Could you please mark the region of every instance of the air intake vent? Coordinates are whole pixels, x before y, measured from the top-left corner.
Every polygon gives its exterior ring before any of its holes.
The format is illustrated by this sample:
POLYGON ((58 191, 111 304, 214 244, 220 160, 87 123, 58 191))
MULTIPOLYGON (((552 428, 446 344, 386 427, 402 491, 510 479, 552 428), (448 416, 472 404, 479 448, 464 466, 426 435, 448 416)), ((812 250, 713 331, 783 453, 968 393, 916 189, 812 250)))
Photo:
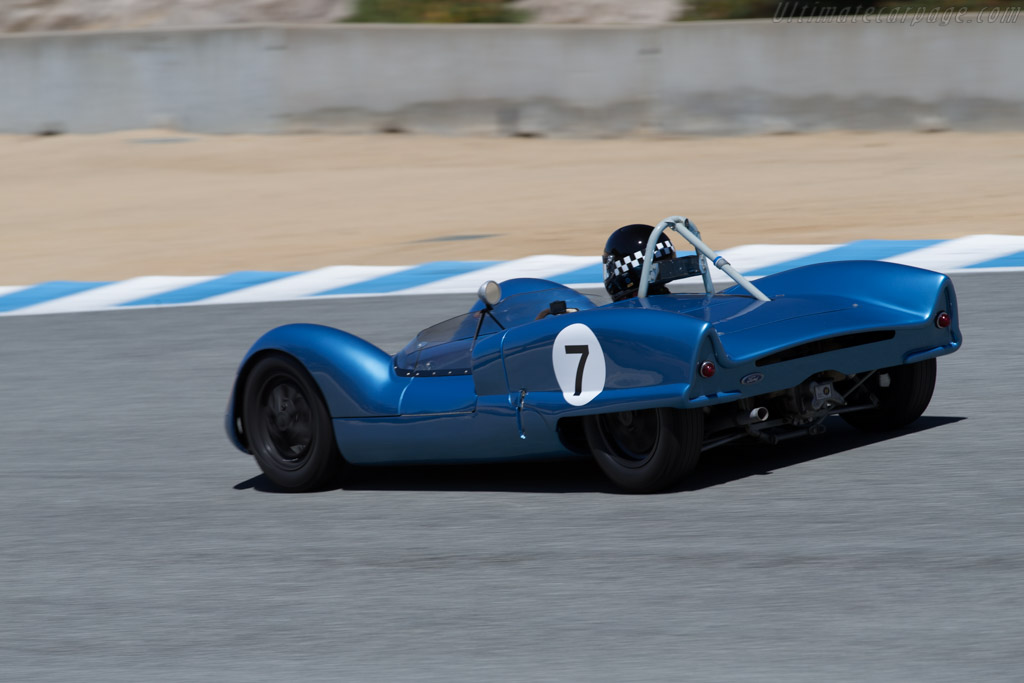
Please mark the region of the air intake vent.
POLYGON ((890 330, 857 333, 815 341, 789 348, 756 360, 756 366, 761 367, 811 356, 878 342, 889 340, 895 336, 895 331, 890 330))

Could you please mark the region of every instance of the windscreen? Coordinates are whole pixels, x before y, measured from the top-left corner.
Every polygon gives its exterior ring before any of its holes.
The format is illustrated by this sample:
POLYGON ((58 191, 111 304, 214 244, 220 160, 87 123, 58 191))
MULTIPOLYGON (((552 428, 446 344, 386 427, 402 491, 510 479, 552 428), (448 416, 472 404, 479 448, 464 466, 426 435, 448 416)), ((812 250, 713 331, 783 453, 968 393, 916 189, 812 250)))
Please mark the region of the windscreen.
POLYGON ((558 287, 550 289, 535 290, 505 297, 493 309, 490 315, 481 310, 467 313, 444 321, 423 330, 395 357, 395 368, 405 374, 421 376, 434 376, 448 374, 467 374, 471 367, 471 352, 478 325, 480 329, 478 338, 489 336, 505 329, 533 322, 547 310, 552 302, 564 301, 568 310, 592 308, 595 304, 587 297, 569 288, 558 287))

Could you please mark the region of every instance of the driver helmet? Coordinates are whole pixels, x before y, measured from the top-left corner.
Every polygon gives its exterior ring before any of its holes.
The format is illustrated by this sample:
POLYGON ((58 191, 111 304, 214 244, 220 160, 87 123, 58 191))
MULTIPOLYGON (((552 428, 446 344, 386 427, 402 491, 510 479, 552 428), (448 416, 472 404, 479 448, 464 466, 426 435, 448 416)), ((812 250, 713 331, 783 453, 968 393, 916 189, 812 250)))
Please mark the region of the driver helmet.
MULTIPOLYGON (((619 301, 636 296, 641 279, 644 255, 649 237, 656 228, 645 224, 631 224, 620 228, 613 232, 606 243, 603 254, 604 284, 607 291, 614 301, 619 301)), ((664 233, 659 239, 654 252, 654 262, 675 258, 675 250, 671 241, 664 233)), ((669 290, 662 284, 650 284, 648 294, 668 294, 669 290)))

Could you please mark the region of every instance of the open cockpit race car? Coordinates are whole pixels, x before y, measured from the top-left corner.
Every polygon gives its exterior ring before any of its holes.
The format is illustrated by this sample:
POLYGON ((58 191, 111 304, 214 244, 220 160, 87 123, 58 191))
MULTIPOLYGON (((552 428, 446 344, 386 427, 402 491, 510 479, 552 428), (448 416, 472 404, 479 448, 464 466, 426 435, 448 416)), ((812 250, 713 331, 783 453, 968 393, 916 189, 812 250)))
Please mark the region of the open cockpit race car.
POLYGON ((550 281, 527 278, 482 284, 477 301, 466 314, 423 330, 394 357, 352 334, 324 326, 294 323, 271 330, 254 344, 241 362, 226 416, 227 433, 237 448, 254 455, 262 471, 277 487, 298 492, 333 486, 344 463, 359 465, 489 462, 591 455, 615 486, 632 493, 670 490, 714 448, 743 438, 771 444, 797 436, 822 433, 824 419, 837 414, 856 428, 872 431, 902 428, 918 418, 929 405, 936 379, 936 357, 954 352, 962 345, 954 286, 944 274, 887 262, 847 261, 804 266, 758 279, 756 287, 707 246, 690 220, 674 215, 647 231, 646 247, 605 259, 606 280, 632 268, 634 291, 600 306, 582 293, 550 281), (704 292, 670 293, 664 284, 691 275, 703 279, 704 292), (670 229, 694 246, 696 254, 677 257, 665 234, 670 229), (728 274, 736 285, 716 293, 708 263, 728 274))

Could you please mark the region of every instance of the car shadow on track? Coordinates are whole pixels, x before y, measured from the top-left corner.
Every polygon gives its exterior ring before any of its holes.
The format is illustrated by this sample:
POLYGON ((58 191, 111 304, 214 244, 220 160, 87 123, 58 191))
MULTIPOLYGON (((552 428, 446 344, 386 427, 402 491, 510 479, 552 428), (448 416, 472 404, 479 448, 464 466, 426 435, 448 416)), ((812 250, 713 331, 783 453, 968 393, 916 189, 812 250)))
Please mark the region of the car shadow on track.
POLYGON ((725 446, 711 451, 703 456, 700 466, 673 491, 677 492, 698 490, 758 475, 767 475, 784 468, 905 436, 965 420, 965 417, 938 416, 923 416, 908 427, 901 430, 882 433, 864 433, 853 428, 837 417, 830 418, 824 423, 828 431, 821 436, 798 438, 773 446, 756 443, 745 443, 725 446))
MULTIPOLYGON (((621 492, 608 482, 591 458, 575 458, 545 462, 371 467, 347 467, 341 484, 332 490, 421 491, 476 491, 550 493, 597 492, 617 494, 621 492)), ((829 430, 822 436, 797 438, 775 446, 753 443, 745 443, 720 447, 703 455, 699 467, 669 493, 695 491, 758 475, 766 475, 784 468, 961 421, 965 417, 925 416, 906 429, 878 434, 866 434, 851 428, 838 418, 831 418, 825 423, 829 430)), ((234 485, 235 490, 253 490, 269 493, 284 492, 262 474, 234 485)))

